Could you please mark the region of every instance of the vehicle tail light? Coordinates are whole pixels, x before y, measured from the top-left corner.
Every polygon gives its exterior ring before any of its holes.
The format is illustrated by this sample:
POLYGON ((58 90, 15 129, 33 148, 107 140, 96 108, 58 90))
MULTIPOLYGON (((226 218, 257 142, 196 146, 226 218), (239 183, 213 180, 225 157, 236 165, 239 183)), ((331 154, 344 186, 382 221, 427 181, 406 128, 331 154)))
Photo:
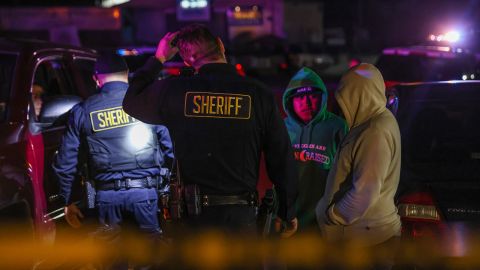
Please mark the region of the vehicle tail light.
POLYGON ((402 220, 402 235, 407 238, 421 238, 430 237, 437 238, 443 235, 445 227, 437 207, 436 207, 434 199, 431 193, 427 192, 416 192, 403 196, 399 199, 398 212, 402 220))
POLYGON ((440 217, 437 211, 435 206, 431 205, 406 204, 401 204, 398 208, 399 213, 401 217, 407 218, 420 219, 436 221, 440 220, 440 217))

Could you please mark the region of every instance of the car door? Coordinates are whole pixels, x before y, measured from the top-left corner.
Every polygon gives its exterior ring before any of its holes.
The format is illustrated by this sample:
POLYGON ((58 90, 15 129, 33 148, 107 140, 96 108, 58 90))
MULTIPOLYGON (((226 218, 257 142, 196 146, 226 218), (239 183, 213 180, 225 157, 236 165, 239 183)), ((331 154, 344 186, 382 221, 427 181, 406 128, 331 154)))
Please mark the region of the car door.
POLYGON ((15 96, 15 70, 18 63, 18 53, 0 50, 0 222, 12 218, 12 212, 20 214, 18 208, 14 207, 14 211, 9 208, 13 205, 17 205, 21 199, 25 197, 29 198, 31 188, 24 169, 25 165, 24 155, 18 149, 25 149, 21 136, 23 128, 23 124, 12 116, 17 116, 13 111, 20 105, 11 97, 15 96))
MULTIPOLYGON (((63 212, 64 200, 59 194, 59 189, 58 182, 52 169, 52 163, 61 141, 65 128, 66 121, 52 125, 46 127, 42 125, 43 119, 39 116, 42 109, 42 104, 49 101, 62 96, 75 96, 84 99, 94 92, 92 76, 93 72, 94 58, 84 57, 80 57, 76 58, 66 52, 64 52, 39 59, 32 82, 32 96, 29 114, 34 126, 39 127, 37 131, 41 133, 43 138, 44 153, 43 186, 47 202, 47 214, 49 219, 58 220, 63 217, 63 212)), ((81 200, 81 194, 80 181, 76 180, 74 190, 77 192, 73 198, 76 200, 81 200)), ((57 230, 59 225, 57 221, 57 230)))

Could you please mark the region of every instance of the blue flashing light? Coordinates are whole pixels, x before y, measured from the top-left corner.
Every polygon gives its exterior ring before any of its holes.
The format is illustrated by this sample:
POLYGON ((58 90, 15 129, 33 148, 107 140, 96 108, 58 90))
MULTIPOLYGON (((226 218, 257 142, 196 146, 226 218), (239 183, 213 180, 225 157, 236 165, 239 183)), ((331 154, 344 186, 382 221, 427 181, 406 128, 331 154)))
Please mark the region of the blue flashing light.
POLYGON ((118 49, 117 52, 118 55, 123 56, 127 55, 126 50, 124 49, 118 49))

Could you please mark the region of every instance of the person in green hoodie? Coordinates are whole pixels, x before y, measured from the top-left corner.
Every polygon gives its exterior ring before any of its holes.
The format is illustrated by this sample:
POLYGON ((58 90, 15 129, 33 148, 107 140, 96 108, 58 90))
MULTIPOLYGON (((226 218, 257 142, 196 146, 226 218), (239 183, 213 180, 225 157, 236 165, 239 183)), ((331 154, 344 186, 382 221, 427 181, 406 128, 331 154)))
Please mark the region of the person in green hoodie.
POLYGON ((331 166, 340 141, 347 132, 347 125, 343 119, 327 110, 327 99, 328 95, 326 87, 321 78, 311 69, 303 67, 291 79, 283 95, 283 104, 286 114, 285 123, 294 150, 294 154, 299 170, 299 180, 297 206, 298 227, 299 231, 318 230, 315 214, 316 205, 323 195, 325 188, 327 176, 331 166))

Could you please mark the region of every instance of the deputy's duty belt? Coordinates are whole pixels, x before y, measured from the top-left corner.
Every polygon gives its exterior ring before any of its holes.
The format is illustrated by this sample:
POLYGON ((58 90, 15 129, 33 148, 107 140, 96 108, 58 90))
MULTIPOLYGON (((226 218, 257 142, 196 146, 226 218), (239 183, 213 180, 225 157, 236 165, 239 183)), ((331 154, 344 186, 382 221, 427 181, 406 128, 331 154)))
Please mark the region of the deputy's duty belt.
POLYGON ((254 206, 257 204, 256 200, 256 196, 253 194, 247 194, 243 195, 202 195, 201 200, 202 206, 209 206, 230 205, 245 205, 254 206))
POLYGON ((116 190, 134 188, 150 188, 157 187, 159 183, 158 175, 154 177, 149 177, 136 179, 126 178, 118 180, 108 181, 96 181, 96 190, 116 190))

